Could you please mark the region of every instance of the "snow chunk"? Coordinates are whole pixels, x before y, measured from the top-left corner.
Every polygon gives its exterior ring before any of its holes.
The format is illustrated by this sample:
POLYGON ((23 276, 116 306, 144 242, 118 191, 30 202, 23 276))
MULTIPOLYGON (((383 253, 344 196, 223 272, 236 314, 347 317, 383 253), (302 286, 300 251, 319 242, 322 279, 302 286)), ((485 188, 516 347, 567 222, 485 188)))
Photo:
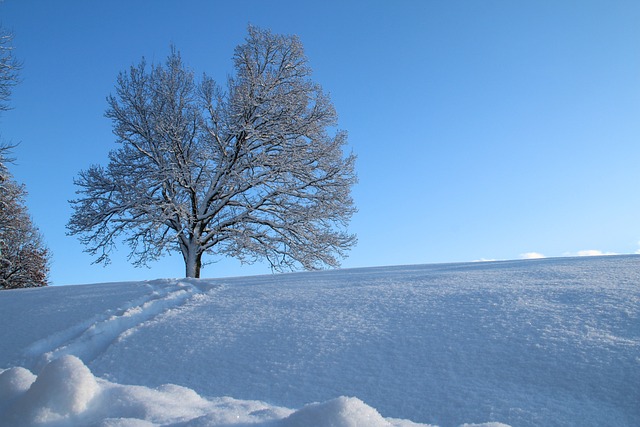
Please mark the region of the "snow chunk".
MULTIPOLYGON (((11 409, 8 418, 15 421, 19 425, 31 423, 44 423, 63 420, 72 418, 86 410, 89 403, 97 393, 99 389, 96 379, 80 359, 74 356, 67 355, 49 363, 11 409)), ((17 375, 23 380, 22 387, 26 386, 31 377, 22 371, 17 375)), ((10 371, 17 372, 15 368, 10 371)), ((3 393, 6 388, 2 387, 3 393)))
POLYGON ((21 367, 15 367, 10 369, 5 370, 0 373, 0 411, 6 407, 10 407, 13 401, 17 399, 27 391, 36 379, 36 376, 26 369, 21 367))

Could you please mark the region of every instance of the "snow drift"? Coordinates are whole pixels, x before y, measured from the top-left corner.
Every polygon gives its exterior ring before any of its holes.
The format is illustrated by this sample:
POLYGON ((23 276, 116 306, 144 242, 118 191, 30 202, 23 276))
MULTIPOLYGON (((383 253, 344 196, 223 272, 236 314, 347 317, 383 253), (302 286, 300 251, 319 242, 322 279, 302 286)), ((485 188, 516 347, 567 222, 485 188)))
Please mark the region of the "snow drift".
POLYGON ((0 322, 4 335, 0 347, 0 414, 0 426, 260 426, 283 427, 312 426, 467 426, 640 425, 640 358, 640 256, 393 267, 224 279, 172 280, 6 291, 0 293, 0 322))
POLYGON ((3 404, 3 425, 20 426, 64 426, 68 425, 129 426, 204 426, 245 425, 283 427, 317 426, 322 427, 354 427, 358 426, 379 427, 417 425, 401 421, 387 421, 375 410, 356 398, 341 397, 319 404, 311 404, 296 412, 254 401, 240 401, 229 398, 205 399, 190 389, 174 385, 166 385, 153 389, 140 386, 128 386, 116 384, 94 377, 81 360, 74 356, 64 355, 46 365, 38 377, 22 367, 11 368, 0 373, 0 394, 3 404))

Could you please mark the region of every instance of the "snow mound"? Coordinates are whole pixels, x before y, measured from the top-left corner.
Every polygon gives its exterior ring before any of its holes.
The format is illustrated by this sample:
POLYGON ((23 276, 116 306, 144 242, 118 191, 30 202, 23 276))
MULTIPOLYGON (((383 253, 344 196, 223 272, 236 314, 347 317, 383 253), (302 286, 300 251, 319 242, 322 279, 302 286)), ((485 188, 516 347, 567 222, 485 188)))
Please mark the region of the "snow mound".
MULTIPOLYGON (((219 427, 228 426, 283 427, 413 427, 428 426, 409 421, 382 417, 377 410, 355 397, 341 397, 321 403, 312 403, 296 411, 257 401, 236 400, 228 397, 205 399, 191 389, 169 384, 154 388, 116 384, 94 376, 86 365, 76 356, 65 355, 47 364, 38 377, 25 368, 17 367, 0 372, 0 426, 25 427, 61 427, 90 425, 100 427, 219 427)), ((505 427, 497 424, 482 424, 473 426, 505 427)))
POLYGON ((9 369, 5 370, 0 373, 0 412, 6 408, 12 406, 14 402, 18 397, 27 392, 37 377, 26 369, 19 367, 9 369))
POLYGON ((304 427, 308 426, 323 427, 388 427, 393 426, 381 416, 378 411, 356 398, 352 397, 341 397, 322 403, 309 404, 298 411, 292 414, 278 425, 280 427, 304 427))
POLYGON ((502 423, 496 422, 489 422, 491 423, 473 424, 469 424, 465 423, 459 427, 511 427, 507 425, 502 423))
POLYGON ((5 396, 14 402, 6 418, 16 425, 42 424, 49 422, 65 420, 82 413, 86 410, 89 403, 99 391, 97 380, 81 360, 74 356, 63 356, 45 366, 41 374, 37 378, 24 368, 13 368, 3 373, 0 382, 0 395, 5 396))

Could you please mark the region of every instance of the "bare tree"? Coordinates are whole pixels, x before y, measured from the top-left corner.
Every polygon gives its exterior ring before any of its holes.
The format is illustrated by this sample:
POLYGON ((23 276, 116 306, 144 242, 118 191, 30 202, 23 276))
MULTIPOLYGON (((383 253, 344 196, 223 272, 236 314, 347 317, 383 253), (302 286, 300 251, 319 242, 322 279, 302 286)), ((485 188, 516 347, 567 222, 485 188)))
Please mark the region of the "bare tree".
POLYGON ((10 160, 6 156, 10 146, 0 146, 0 289, 6 289, 47 286, 50 255, 42 240, 42 236, 31 220, 24 202, 26 192, 23 186, 16 183, 4 164, 10 160))
MULTIPOLYGON (((0 144, 0 289, 47 286, 48 280, 50 254, 43 242, 42 236, 29 215, 25 203, 26 191, 24 186, 15 182, 6 165, 14 159, 8 158, 10 150, 16 145, 0 144)), ((19 82, 19 72, 21 65, 13 54, 12 40, 14 35, 0 27, 0 113, 10 109, 9 101, 13 87, 19 82)))
POLYGON ((311 72, 298 37, 278 35, 250 26, 245 43, 236 48, 234 56, 235 75, 227 79, 226 91, 205 74, 199 81, 184 65, 179 53, 173 48, 165 64, 147 67, 144 61, 118 77, 115 96, 109 96, 106 116, 111 119, 120 147, 110 153, 108 166, 93 166, 81 172, 77 180, 79 199, 71 201, 74 211, 68 226, 70 234, 77 235, 99 262, 106 262, 117 238, 122 237, 131 247, 130 257, 135 264, 145 264, 170 251, 179 251, 184 257, 187 277, 199 277, 203 254, 234 256, 244 262, 267 260, 275 270, 297 268, 314 269, 336 265, 357 240, 345 230, 355 209, 350 193, 356 180, 353 154, 345 155, 346 133, 338 131, 332 136, 327 132, 336 124, 337 116, 333 106, 318 84, 310 79, 311 72))

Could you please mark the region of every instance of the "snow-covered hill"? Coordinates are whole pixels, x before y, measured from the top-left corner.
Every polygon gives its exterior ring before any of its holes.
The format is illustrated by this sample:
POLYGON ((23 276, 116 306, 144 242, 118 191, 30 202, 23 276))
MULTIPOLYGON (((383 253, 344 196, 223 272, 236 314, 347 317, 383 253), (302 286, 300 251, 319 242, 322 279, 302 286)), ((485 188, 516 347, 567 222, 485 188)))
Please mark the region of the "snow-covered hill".
POLYGON ((60 287, 0 292, 0 424, 4 426, 278 426, 414 426, 418 423, 449 426, 477 423, 518 426, 640 426, 640 256, 609 257, 390 267, 208 280, 167 280, 60 287))

